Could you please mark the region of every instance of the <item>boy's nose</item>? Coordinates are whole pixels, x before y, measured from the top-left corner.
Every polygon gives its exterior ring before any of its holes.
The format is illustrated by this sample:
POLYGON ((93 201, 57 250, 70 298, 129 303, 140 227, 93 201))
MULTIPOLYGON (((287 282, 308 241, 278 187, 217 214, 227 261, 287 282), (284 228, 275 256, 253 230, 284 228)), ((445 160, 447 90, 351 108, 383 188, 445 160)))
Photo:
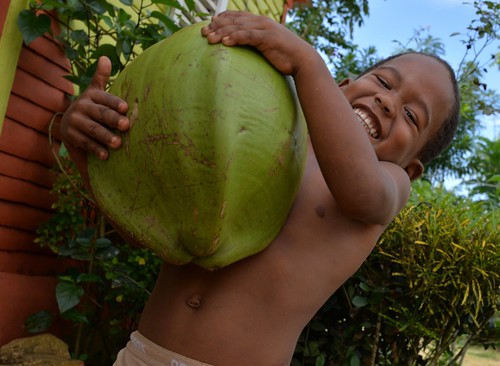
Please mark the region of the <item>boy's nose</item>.
POLYGON ((393 103, 389 97, 384 95, 379 94, 375 96, 375 102, 377 106, 381 108, 388 117, 393 117, 394 115, 394 111, 395 109, 393 103))

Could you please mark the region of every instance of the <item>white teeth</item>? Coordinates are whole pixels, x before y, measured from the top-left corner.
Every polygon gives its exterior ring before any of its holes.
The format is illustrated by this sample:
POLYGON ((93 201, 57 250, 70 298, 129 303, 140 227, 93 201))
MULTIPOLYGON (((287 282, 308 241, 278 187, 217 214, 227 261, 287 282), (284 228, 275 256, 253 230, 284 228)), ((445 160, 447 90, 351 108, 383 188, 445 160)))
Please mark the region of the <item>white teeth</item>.
POLYGON ((378 133, 375 127, 373 122, 367 113, 357 108, 354 108, 354 111, 356 115, 357 115, 359 120, 365 128, 369 135, 374 138, 378 138, 378 133))

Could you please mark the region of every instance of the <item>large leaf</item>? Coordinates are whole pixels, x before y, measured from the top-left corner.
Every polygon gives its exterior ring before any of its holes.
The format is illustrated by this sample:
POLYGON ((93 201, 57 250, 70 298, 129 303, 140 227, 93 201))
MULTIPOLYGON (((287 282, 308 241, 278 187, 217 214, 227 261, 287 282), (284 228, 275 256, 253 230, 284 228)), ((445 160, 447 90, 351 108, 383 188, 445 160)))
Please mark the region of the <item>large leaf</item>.
POLYGON ((74 283, 65 281, 59 283, 56 287, 56 298, 58 305, 60 313, 63 313, 74 307, 79 304, 80 300, 84 293, 84 289, 80 286, 74 283))
POLYGON ((45 331, 49 328, 52 323, 53 318, 51 313, 45 310, 43 310, 29 316, 26 320, 24 324, 25 329, 30 333, 37 333, 45 331))
POLYGON ((50 17, 45 14, 36 15, 32 11, 28 10, 22 10, 19 15, 17 21, 19 29, 23 37, 24 42, 28 45, 37 38, 43 36, 45 33, 50 32, 51 21, 50 17))

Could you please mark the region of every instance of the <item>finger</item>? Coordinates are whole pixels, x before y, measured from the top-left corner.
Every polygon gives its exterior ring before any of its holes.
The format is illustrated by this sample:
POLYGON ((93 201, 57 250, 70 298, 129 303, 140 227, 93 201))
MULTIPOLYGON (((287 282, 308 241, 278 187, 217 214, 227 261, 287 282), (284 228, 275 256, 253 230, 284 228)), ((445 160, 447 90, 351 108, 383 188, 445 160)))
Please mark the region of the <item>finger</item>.
POLYGON ((111 74, 112 67, 111 62, 106 56, 101 56, 98 61, 97 67, 89 87, 93 87, 101 90, 105 90, 108 81, 111 74))
POLYGON ((120 98, 111 94, 98 90, 97 90, 89 95, 94 103, 89 103, 85 105, 88 114, 94 119, 102 123, 108 127, 117 129, 121 131, 125 131, 129 129, 130 125, 129 119, 127 118, 126 113, 128 109, 128 106, 126 102, 120 98))
POLYGON ((90 139, 89 137, 75 129, 68 131, 67 141, 71 141, 71 145, 72 145, 81 149, 88 153, 96 155, 99 159, 104 160, 108 159, 109 154, 107 148, 101 145, 94 140, 90 139))
POLYGON ((276 26, 275 22, 267 17, 248 14, 237 13, 237 16, 232 16, 233 13, 225 13, 220 16, 214 18, 213 22, 204 29, 204 34, 210 44, 222 42, 225 46, 244 45, 248 45, 258 47, 261 42, 261 38, 265 36, 265 32, 269 32, 268 36, 272 34, 272 27, 276 26))
POLYGON ((111 148, 116 149, 121 146, 121 138, 93 118, 89 119, 86 114, 76 113, 73 116, 73 128, 69 129, 68 133, 71 143, 76 146, 87 150, 86 146, 90 144, 83 142, 87 140, 94 140, 97 144, 111 148))
POLYGON ((261 20, 260 17, 253 14, 246 12, 230 11, 226 11, 222 13, 213 17, 210 24, 202 28, 201 32, 203 36, 207 36, 212 33, 221 33, 233 30, 239 30, 243 25, 247 25, 262 21, 261 20), (229 28, 225 27, 232 26, 229 28))

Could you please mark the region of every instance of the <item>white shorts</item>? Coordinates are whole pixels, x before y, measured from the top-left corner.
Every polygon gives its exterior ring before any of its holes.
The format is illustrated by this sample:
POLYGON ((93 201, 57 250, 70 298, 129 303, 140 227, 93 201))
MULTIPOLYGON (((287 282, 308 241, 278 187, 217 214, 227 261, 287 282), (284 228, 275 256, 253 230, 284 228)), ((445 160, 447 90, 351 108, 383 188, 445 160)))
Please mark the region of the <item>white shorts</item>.
POLYGON ((113 366, 196 366, 211 366, 211 365, 198 361, 189 358, 166 349, 152 342, 143 336, 137 331, 136 331, 131 334, 130 339, 125 348, 118 353, 117 359, 113 366))

